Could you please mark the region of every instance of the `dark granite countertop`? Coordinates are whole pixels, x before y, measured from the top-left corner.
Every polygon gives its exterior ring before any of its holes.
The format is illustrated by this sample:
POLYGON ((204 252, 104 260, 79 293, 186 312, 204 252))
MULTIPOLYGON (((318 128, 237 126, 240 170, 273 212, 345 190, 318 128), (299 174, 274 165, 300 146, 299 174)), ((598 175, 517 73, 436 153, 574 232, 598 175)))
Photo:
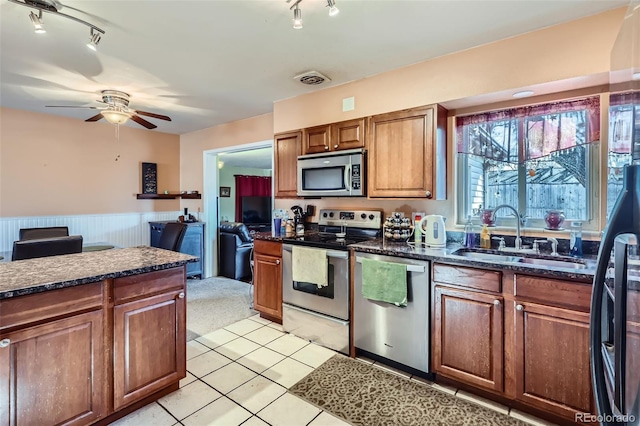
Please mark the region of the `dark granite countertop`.
POLYGON ((88 252, 0 263, 0 300, 8 298, 94 282, 103 280, 139 274, 178 266, 197 261, 197 257, 176 252, 145 246, 88 252))
MULTIPOLYGON (((358 252, 362 252, 434 261, 457 265, 484 268, 504 269, 518 272, 582 281, 592 281, 595 273, 595 258, 580 259, 585 263, 586 269, 576 269, 571 266, 563 267, 495 261, 475 259, 452 254, 462 246, 457 243, 449 243, 445 249, 435 249, 404 243, 384 243, 382 238, 355 244, 348 246, 358 252)), ((536 257, 541 259, 556 260, 558 259, 550 256, 538 256, 524 255, 528 257, 536 257)), ((508 253, 513 256, 524 257, 520 253, 508 253)))
POLYGON ((283 236, 275 236, 275 234, 271 231, 267 231, 269 232, 256 232, 250 235, 255 239, 271 241, 282 242, 283 238, 283 236))

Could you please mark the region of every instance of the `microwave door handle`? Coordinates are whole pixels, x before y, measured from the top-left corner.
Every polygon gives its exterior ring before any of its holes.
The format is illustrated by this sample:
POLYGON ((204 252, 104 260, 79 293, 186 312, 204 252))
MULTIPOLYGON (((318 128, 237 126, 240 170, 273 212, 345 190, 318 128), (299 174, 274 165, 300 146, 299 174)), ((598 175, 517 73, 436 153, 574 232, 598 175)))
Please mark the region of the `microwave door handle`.
POLYGON ((345 171, 344 178, 346 190, 349 192, 351 192, 351 166, 350 164, 346 166, 345 167, 345 171))

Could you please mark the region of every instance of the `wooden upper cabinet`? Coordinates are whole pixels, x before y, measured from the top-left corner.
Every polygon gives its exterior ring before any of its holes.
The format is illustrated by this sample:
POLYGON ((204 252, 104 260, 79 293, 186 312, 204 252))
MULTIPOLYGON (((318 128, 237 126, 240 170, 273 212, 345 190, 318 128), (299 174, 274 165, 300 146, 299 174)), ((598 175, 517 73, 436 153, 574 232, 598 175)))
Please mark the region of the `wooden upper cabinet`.
POLYGON ((302 131, 291 132, 275 135, 274 140, 274 152, 275 162, 274 166, 275 172, 275 197, 288 198, 297 197, 297 157, 302 154, 302 131))
POLYGON ((303 153, 308 154, 326 152, 331 150, 332 142, 332 138, 331 125, 325 125, 304 129, 303 134, 303 147, 304 145, 303 153))
POLYGON ((366 117, 352 120, 304 129, 303 134, 303 150, 304 154, 309 154, 360 148, 365 148, 366 124, 366 117))
POLYGON ((368 193, 370 198, 409 198, 446 199, 446 110, 438 105, 417 108, 373 116, 370 120, 368 140, 369 154, 369 166, 368 193))

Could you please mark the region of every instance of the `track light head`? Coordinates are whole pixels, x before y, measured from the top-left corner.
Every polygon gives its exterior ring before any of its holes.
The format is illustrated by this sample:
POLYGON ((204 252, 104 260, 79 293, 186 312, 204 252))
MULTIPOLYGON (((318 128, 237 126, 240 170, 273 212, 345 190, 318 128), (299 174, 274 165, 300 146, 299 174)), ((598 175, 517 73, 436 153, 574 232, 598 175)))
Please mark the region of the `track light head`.
POLYGON ((302 29, 303 27, 303 22, 301 12, 301 11, 296 3, 296 5, 294 9, 293 28, 296 29, 302 29))
POLYGON ((91 33, 90 40, 86 45, 89 49, 93 51, 97 51, 97 46, 99 43, 101 39, 101 37, 100 33, 96 32, 94 32, 91 28, 91 33))
POLYGON ((42 11, 39 12, 39 15, 37 15, 32 11, 29 16, 29 17, 34 27, 34 32, 38 34, 46 33, 46 31, 43 26, 42 21, 42 11))
POLYGON ((329 7, 329 16, 334 16, 338 14, 339 13, 339 9, 337 8, 335 4, 335 0, 327 0, 327 7, 329 7))

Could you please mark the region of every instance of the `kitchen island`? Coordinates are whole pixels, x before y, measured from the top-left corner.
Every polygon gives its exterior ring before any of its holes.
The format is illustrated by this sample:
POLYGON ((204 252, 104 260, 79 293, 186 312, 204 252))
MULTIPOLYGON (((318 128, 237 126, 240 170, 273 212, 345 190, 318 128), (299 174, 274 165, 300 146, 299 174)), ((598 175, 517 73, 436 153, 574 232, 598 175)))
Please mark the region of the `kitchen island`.
POLYGON ((180 379, 186 376, 186 263, 198 260, 194 256, 148 247, 134 247, 26 260, 0 264, 0 424, 25 425, 73 424, 106 424, 178 388, 180 379))

